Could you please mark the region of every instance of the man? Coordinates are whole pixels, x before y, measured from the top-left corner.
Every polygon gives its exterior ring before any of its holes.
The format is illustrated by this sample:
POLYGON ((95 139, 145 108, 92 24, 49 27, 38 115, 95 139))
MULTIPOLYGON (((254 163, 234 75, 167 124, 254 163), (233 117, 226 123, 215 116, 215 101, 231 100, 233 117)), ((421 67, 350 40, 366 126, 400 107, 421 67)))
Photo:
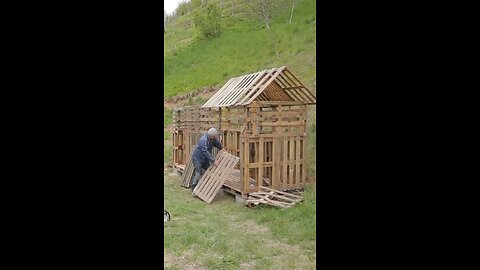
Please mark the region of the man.
POLYGON ((218 165, 218 161, 214 160, 211 153, 213 147, 215 147, 222 151, 223 147, 218 139, 218 131, 214 128, 210 128, 207 133, 201 137, 193 153, 192 158, 193 163, 194 167, 194 175, 191 186, 192 190, 192 197, 197 197, 193 192, 199 180, 203 174, 202 170, 207 170, 211 166, 212 162, 215 166, 218 165))

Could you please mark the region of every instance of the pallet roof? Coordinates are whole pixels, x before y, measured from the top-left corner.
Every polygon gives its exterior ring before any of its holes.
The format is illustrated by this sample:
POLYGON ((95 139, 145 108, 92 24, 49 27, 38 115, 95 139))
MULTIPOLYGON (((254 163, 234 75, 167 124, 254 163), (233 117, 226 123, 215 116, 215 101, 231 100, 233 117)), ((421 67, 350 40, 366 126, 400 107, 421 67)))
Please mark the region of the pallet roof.
POLYGON ((286 101, 284 102, 298 101, 307 104, 316 104, 316 97, 288 70, 286 66, 269 69, 237 77, 231 79, 210 98, 202 107, 206 108, 213 107, 246 106, 255 100, 262 101, 286 101))

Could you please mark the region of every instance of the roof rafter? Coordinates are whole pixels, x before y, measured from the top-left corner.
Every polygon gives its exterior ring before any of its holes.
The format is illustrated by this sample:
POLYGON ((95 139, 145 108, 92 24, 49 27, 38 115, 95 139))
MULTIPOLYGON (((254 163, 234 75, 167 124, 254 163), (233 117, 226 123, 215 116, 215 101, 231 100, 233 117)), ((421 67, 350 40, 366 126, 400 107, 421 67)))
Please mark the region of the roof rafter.
POLYGON ((247 106, 255 100, 273 102, 301 102, 305 104, 316 104, 316 99, 315 95, 311 93, 306 86, 288 70, 286 66, 277 68, 268 69, 234 78, 231 79, 214 94, 202 107, 206 108, 217 107, 247 106))

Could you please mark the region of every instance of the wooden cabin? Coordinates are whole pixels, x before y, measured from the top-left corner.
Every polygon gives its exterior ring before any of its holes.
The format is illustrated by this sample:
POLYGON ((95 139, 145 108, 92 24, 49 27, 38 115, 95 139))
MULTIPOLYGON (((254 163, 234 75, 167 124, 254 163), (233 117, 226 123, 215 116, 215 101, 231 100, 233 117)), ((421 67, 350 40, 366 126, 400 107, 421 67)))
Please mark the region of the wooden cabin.
POLYGON ((220 141, 229 153, 240 158, 239 163, 227 179, 223 187, 227 191, 246 197, 248 193, 258 191, 260 185, 279 190, 288 190, 301 188, 308 182, 307 175, 307 106, 316 104, 316 97, 284 66, 253 73, 231 79, 222 87, 202 106, 192 106, 174 109, 173 114, 174 129, 173 136, 173 165, 180 171, 184 170, 189 158, 199 139, 209 128, 214 127, 220 131, 220 141))

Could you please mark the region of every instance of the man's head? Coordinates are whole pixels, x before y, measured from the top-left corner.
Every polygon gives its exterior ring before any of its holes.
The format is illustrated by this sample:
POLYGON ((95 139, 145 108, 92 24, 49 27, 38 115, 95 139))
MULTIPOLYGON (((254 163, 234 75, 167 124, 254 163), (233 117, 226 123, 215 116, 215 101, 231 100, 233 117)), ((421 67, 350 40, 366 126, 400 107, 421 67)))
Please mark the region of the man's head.
POLYGON ((210 140, 212 140, 216 139, 218 135, 218 131, 214 128, 210 128, 207 133, 210 140))

